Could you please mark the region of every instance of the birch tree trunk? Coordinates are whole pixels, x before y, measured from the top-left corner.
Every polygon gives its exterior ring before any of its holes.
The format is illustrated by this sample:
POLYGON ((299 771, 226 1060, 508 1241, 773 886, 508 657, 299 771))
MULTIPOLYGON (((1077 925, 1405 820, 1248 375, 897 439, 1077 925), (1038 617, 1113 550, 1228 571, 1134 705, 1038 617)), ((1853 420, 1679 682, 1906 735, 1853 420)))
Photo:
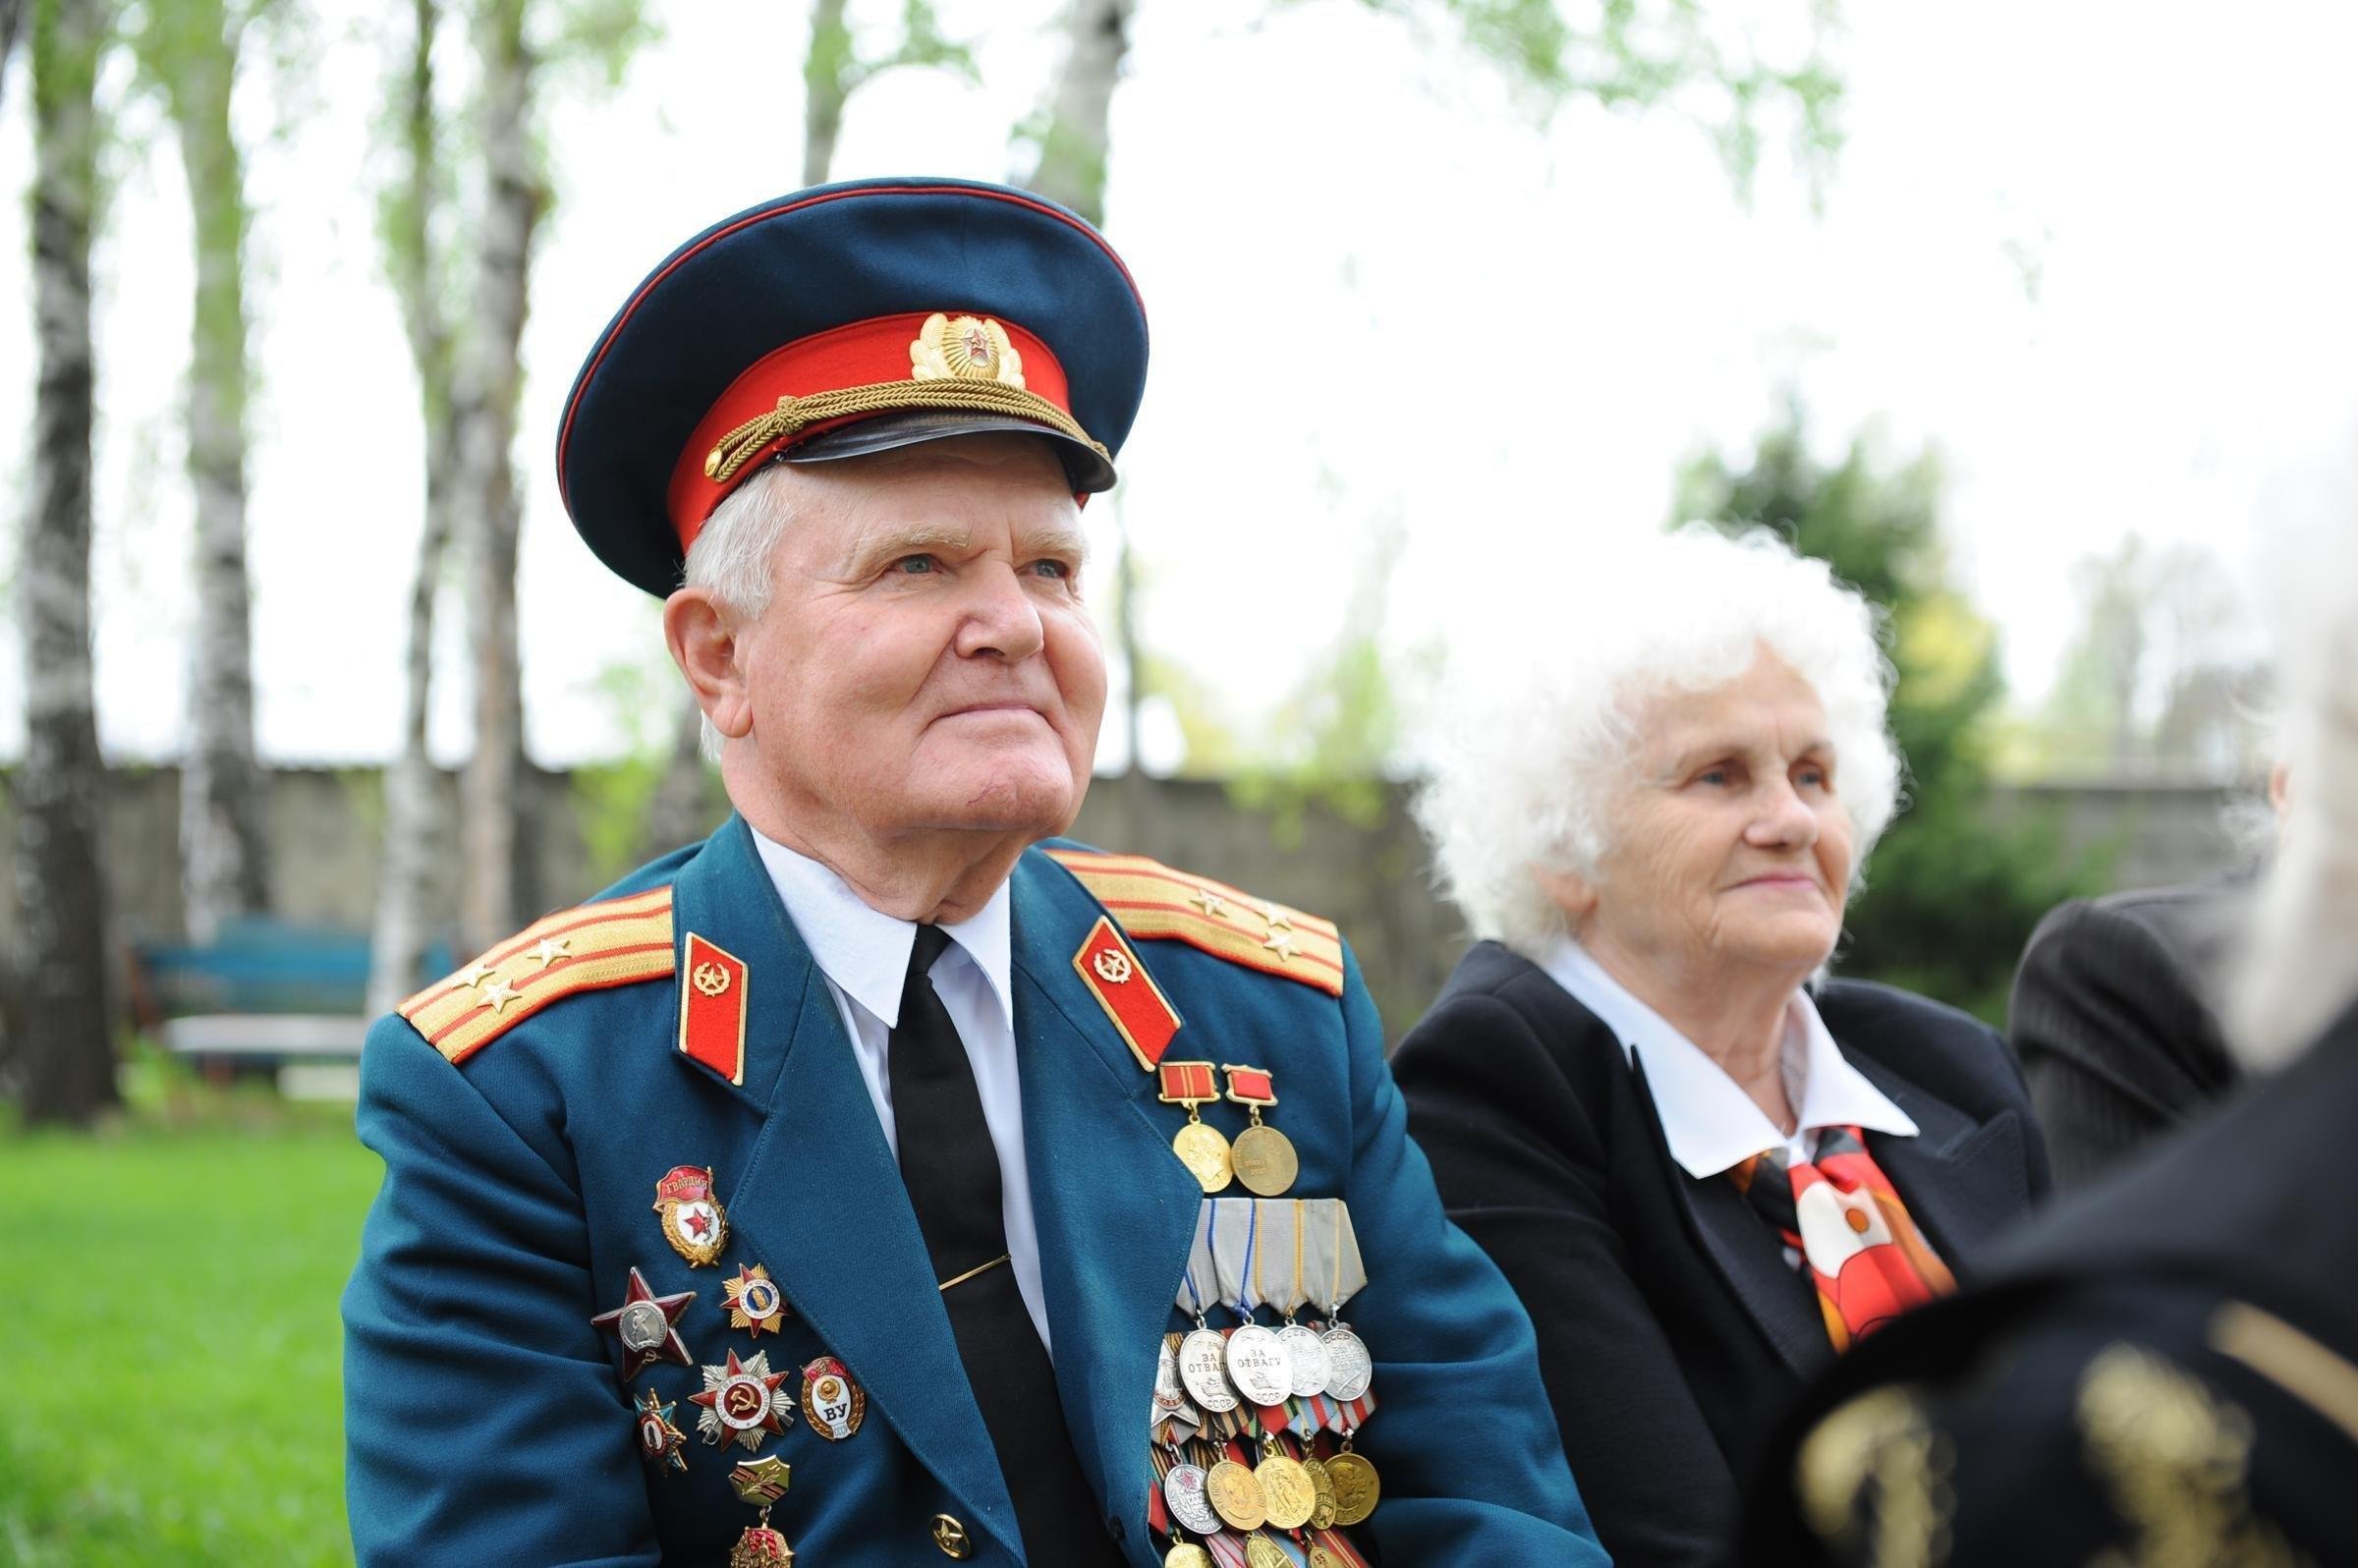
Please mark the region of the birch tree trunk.
POLYGON ((517 872, 523 756, 516 583, 520 509, 512 459, 521 377, 518 351, 527 313, 530 256, 545 196, 533 161, 528 118, 535 64, 525 37, 525 0, 494 0, 484 8, 481 30, 482 89, 481 133, 486 175, 482 209, 472 227, 478 248, 470 315, 455 367, 452 418, 452 518, 455 534, 466 546, 471 656, 476 678, 476 743, 462 780, 462 922, 469 943, 488 947, 518 924, 517 872))
POLYGON ((150 22, 161 54, 149 63, 165 88, 191 195, 196 255, 187 460, 196 505, 196 628, 189 697, 190 746, 182 775, 181 835, 184 905, 189 936, 198 943, 211 941, 225 920, 266 907, 266 784, 254 753, 247 530, 248 318, 243 284, 244 244, 249 223, 242 157, 231 131, 230 110, 243 24, 218 0, 177 0, 169 21, 150 22))
POLYGON ((4 84, 6 66, 11 56, 20 28, 23 12, 21 0, 0 0, 0 84, 4 84))
POLYGON ((1102 227, 1109 136, 1109 108, 1127 51, 1135 0, 1075 0, 1067 18, 1068 52, 1051 93, 1046 129, 1041 136, 1039 160, 1026 186, 1102 227))
POLYGON ((35 164, 30 222, 37 362, 32 463, 32 510, 22 532, 17 572, 26 688, 27 747, 14 786, 18 827, 15 881, 20 935, 23 1106, 27 1121, 85 1124, 116 1099, 108 999, 110 972, 99 818, 104 780, 96 737, 90 642, 91 461, 93 399, 89 258, 95 195, 94 71, 108 20, 101 0, 34 0, 30 42, 35 164))
MULTIPOLYGON (((1102 227, 1109 145, 1109 108, 1126 56, 1135 0, 1075 0, 1067 16, 1068 46, 1065 63, 1052 87, 1038 161, 1025 186, 1102 227)), ((1139 773, 1140 716, 1146 693, 1146 670, 1137 633, 1136 585, 1132 547, 1117 497, 1107 497, 1104 505, 1114 519, 1114 633, 1126 675, 1122 720, 1126 739, 1124 775, 1139 773)))
POLYGON ((853 40, 845 19, 847 0, 814 0, 810 45, 805 64, 806 105, 802 184, 806 187, 823 184, 829 177, 846 104, 855 84, 853 40))
POLYGON ((425 902, 434 847, 441 840, 436 783, 427 745, 436 605, 445 556, 451 535, 452 445, 451 332, 439 292, 433 227, 442 168, 432 53, 441 21, 437 0, 415 0, 413 39, 401 112, 404 181, 388 199, 384 230, 388 266, 403 308, 405 329, 419 379, 425 437, 423 514, 406 627, 403 725, 400 751, 386 776, 384 843, 371 943, 366 1010, 372 1015, 388 1012, 420 982, 420 959, 426 943, 425 902))

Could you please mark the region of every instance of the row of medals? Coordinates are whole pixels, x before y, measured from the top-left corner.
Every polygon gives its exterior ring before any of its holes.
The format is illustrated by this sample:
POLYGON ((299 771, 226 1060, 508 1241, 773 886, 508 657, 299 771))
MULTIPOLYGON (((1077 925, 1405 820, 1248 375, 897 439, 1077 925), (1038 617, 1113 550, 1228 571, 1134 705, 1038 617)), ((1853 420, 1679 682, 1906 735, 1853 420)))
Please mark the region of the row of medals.
MULTIPOLYGON (((1244 1535, 1250 1568, 1292 1568, 1289 1557, 1259 1532, 1266 1525, 1287 1532, 1356 1526, 1373 1514, 1381 1486, 1374 1465, 1352 1449, 1346 1432, 1340 1450, 1321 1460, 1305 1448, 1301 1459, 1287 1453, 1274 1434, 1263 1433, 1260 1461, 1251 1469, 1212 1449, 1208 1468, 1180 1456, 1163 1478, 1164 1499, 1173 1519, 1197 1536, 1209 1538, 1225 1527, 1244 1535)), ((1363 1397, 1372 1382, 1372 1356, 1354 1330, 1339 1320, 1323 1330, 1290 1320, 1275 1330, 1249 1319, 1225 1336, 1199 1317, 1195 1331, 1166 1339, 1159 1361, 1153 1403, 1164 1419, 1183 1413, 1188 1403, 1214 1415, 1235 1411, 1246 1400, 1264 1408, 1320 1395, 1346 1403, 1363 1397)), ((1199 1101, 1183 1100, 1190 1118, 1173 1138, 1173 1150, 1207 1195, 1220 1193, 1234 1179, 1256 1195, 1276 1198, 1291 1189, 1300 1164, 1290 1139, 1262 1119, 1262 1103, 1229 1094, 1249 1110, 1250 1122, 1231 1145, 1218 1129, 1200 1120, 1199 1101)), ((1213 1568, 1213 1559, 1204 1545, 1175 1538, 1164 1568, 1213 1568)), ((1342 1560, 1315 1541, 1306 1552, 1313 1568, 1346 1568, 1342 1560)))

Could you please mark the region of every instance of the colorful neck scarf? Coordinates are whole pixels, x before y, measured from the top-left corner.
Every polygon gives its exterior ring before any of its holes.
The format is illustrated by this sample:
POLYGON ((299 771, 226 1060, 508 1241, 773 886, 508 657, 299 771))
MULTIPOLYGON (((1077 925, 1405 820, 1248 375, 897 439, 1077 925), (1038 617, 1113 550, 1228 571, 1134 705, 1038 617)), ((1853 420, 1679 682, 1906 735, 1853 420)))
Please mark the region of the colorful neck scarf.
POLYGON ((1814 1282, 1829 1338, 1837 1352, 1904 1311, 1954 1290, 1953 1276, 1915 1225, 1898 1194, 1868 1152, 1861 1128, 1853 1126, 1823 1129, 1814 1161, 1790 1161, 1783 1148, 1750 1156, 1727 1173, 1754 1207, 1804 1260, 1814 1282))

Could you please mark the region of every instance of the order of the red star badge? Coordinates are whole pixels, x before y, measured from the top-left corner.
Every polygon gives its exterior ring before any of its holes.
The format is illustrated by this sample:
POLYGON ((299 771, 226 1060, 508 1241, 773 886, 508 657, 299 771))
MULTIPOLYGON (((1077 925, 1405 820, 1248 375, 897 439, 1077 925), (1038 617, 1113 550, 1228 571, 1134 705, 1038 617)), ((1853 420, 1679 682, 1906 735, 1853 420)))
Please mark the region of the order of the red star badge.
POLYGON ((726 1214, 714 1194, 715 1181, 711 1168, 682 1165, 672 1168, 656 1183, 656 1199, 652 1206, 660 1215, 666 1241, 694 1267, 715 1262, 728 1239, 726 1214))
POLYGON ((697 1422, 704 1442, 725 1447, 732 1441, 758 1452, 766 1435, 782 1433, 794 1415, 795 1397, 781 1387, 789 1373, 770 1373, 765 1353, 758 1352, 742 1363, 734 1351, 728 1351, 724 1367, 702 1366, 705 1391, 689 1396, 692 1403, 703 1408, 697 1422))
POLYGON ((623 1379, 628 1380, 656 1360, 667 1360, 683 1366, 695 1364, 673 1325, 696 1298, 694 1291, 659 1297, 652 1294, 638 1267, 632 1266, 623 1305, 590 1318, 594 1326, 619 1338, 624 1352, 623 1379))

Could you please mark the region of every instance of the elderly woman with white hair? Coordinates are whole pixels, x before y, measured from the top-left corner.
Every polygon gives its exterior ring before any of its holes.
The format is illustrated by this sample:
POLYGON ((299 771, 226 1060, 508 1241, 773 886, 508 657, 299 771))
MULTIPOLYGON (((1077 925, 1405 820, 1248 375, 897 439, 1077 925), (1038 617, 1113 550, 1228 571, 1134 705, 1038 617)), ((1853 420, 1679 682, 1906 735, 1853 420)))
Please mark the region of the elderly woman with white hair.
POLYGON ((1887 673, 1868 604, 1772 535, 1690 528, 1583 564, 1577 617, 1493 616, 1499 646, 1457 661, 1422 814, 1449 890, 1480 936, 1393 1066, 1451 1215, 1499 1262, 1534 1318, 1557 1422, 1600 1539, 1621 1565, 1705 1563, 1723 1551, 1740 1481, 1789 1396, 1854 1340, 1952 1286, 1953 1271, 2047 1190, 2049 1169, 2020 1076, 1997 1034, 1960 1012, 1889 987, 1825 979, 1869 850, 1895 811, 1901 762, 1885 727, 1887 673))

